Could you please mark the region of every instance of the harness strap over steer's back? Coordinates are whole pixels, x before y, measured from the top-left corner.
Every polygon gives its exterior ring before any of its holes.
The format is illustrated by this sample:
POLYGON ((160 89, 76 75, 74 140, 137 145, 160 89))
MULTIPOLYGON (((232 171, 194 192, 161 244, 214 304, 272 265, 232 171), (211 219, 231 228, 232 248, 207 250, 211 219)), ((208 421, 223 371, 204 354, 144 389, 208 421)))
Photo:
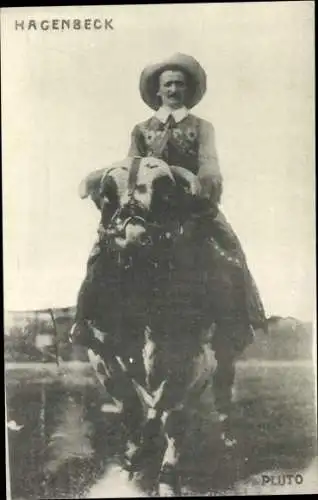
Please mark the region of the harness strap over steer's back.
POLYGON ((133 157, 131 163, 129 170, 128 181, 128 194, 130 198, 133 194, 135 190, 138 176, 138 173, 140 168, 142 157, 133 157))

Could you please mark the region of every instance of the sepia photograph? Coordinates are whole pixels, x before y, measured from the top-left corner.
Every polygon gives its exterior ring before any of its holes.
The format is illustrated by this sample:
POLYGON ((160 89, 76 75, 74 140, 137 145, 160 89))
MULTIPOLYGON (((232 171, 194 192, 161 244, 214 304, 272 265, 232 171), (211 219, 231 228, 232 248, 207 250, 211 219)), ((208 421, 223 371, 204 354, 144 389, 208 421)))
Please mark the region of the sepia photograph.
POLYGON ((228 2, 220 3, 22 7, 1 9, 2 176, 3 222, 5 419, 6 497, 10 500, 115 498, 134 497, 318 494, 315 180, 314 1, 275 2, 228 2))

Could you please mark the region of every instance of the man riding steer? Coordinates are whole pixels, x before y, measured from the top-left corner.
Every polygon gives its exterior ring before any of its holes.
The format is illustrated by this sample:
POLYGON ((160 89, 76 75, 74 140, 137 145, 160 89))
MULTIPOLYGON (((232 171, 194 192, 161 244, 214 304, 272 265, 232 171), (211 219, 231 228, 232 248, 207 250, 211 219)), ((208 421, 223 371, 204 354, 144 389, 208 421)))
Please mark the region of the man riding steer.
MULTIPOLYGON (((198 239, 211 238, 219 252, 219 257, 229 270, 234 270, 240 314, 240 321, 230 309, 217 319, 212 345, 218 363, 214 378, 214 389, 217 408, 224 423, 230 414, 233 381, 234 377, 234 360, 253 339, 253 329, 266 329, 266 319, 264 309, 257 288, 246 263, 246 259, 238 238, 218 206, 221 200, 223 182, 216 151, 214 129, 211 123, 197 117, 189 112, 202 98, 206 90, 206 74, 202 67, 192 56, 177 54, 162 62, 146 67, 140 76, 140 94, 145 103, 156 112, 152 117, 134 127, 128 156, 132 159, 138 157, 152 157, 163 160, 174 169, 182 168, 189 172, 189 185, 196 202, 193 207, 193 214, 187 223, 192 231, 197 231, 198 239), (196 183, 192 182, 195 174, 196 183)), ((94 321, 94 309, 99 283, 107 281, 107 276, 99 275, 100 242, 97 241, 90 256, 87 267, 87 275, 81 287, 78 297, 76 320, 71 333, 72 341, 86 345, 90 343, 91 334, 87 321, 94 321)), ((87 196, 87 182, 94 182, 94 173, 84 181, 82 196, 87 196)), ((231 441, 231 437, 225 424, 224 440, 231 441)), ((101 208, 98 188, 95 197, 96 204, 101 208)), ((97 172, 97 181, 101 175, 97 172)), ((111 303, 105 306, 111 308, 111 303)))

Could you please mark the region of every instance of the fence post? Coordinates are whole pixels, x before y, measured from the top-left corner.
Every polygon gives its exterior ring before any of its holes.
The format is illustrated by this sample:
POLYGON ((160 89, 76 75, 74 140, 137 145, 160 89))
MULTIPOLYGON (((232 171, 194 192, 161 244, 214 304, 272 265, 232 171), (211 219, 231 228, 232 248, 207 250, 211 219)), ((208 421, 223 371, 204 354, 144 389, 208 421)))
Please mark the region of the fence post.
POLYGON ((56 322, 54 316, 53 311, 50 307, 48 310, 48 311, 51 317, 53 324, 55 336, 55 344, 56 362, 57 366, 59 366, 59 342, 57 328, 56 322))

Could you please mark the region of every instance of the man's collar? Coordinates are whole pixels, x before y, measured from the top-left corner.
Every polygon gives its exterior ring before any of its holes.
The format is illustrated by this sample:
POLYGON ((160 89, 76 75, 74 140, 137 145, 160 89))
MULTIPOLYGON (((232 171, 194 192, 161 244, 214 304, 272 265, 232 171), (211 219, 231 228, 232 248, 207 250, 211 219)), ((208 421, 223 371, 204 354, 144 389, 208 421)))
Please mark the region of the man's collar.
POLYGON ((168 119, 169 115, 172 115, 177 123, 183 120, 189 113, 188 109, 185 107, 180 108, 175 110, 172 110, 168 108, 162 106, 155 114, 155 115, 162 123, 166 123, 167 119, 168 119))

